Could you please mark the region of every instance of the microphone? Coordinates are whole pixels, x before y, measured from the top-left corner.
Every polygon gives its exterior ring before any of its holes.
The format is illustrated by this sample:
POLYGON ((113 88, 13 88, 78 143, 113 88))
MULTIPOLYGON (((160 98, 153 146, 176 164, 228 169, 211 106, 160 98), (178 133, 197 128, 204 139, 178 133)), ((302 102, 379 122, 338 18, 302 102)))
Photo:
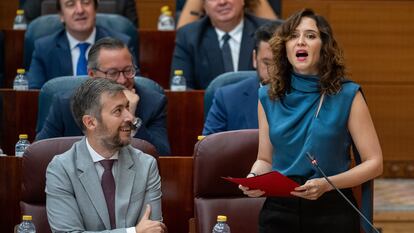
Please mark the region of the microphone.
MULTIPOLYGON (((322 174, 325 179, 329 184, 332 187, 347 201, 350 206, 352 206, 355 211, 370 225, 375 232, 380 233, 366 217, 348 198, 342 193, 342 191, 337 188, 326 175, 322 169, 319 166, 316 159, 308 152, 306 152, 306 154, 312 165, 322 174)), ((367 232, 368 232, 367 229, 363 229, 367 232)), ((361 226, 364 228, 364 225, 361 226)))

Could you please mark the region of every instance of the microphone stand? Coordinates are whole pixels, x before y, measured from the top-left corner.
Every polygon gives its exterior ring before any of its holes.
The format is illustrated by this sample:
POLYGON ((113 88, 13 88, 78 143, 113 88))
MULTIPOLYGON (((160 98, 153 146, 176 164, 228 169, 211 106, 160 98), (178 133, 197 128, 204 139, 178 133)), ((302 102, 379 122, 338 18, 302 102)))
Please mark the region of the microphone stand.
POLYGON ((323 176, 328 183, 347 201, 349 205, 353 207, 353 208, 375 231, 375 232, 380 233, 373 225, 364 215, 346 196, 342 193, 342 191, 337 188, 326 175, 322 169, 319 166, 316 159, 308 152, 306 152, 306 154, 311 163, 323 176))

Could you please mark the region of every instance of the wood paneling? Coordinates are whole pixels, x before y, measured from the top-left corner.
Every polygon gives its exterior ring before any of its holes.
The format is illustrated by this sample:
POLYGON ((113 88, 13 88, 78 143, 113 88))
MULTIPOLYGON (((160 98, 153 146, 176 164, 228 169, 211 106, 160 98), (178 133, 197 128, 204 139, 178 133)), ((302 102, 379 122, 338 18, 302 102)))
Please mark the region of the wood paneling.
POLYGON ((18 8, 19 4, 19 0, 1 0, 0 3, 0 29, 12 29, 14 17, 16 16, 16 11, 18 8))
POLYGON ((11 89, 0 89, 0 93, 3 103, 3 109, 1 118, 2 120, 2 134, 1 147, 7 155, 14 155, 14 146, 18 139, 18 135, 23 133, 29 135, 29 141, 33 141, 35 137, 35 130, 37 115, 38 90, 22 91, 15 91, 11 89))
POLYGON ((414 150, 414 85, 403 85, 367 84, 362 86, 363 90, 366 96, 368 104, 381 144, 384 157, 387 160, 414 160, 413 156, 414 150))
POLYGON ((139 30, 140 38, 140 67, 141 75, 152 79, 161 85, 164 89, 169 89, 170 71, 172 56, 175 44, 175 31, 167 31, 145 30, 139 30))
POLYGON ((160 10, 162 6, 167 5, 168 5, 174 16, 175 14, 175 1, 173 0, 136 0, 137 14, 139 17, 139 28, 142 29, 157 29, 157 26, 158 18, 160 14, 160 10))
POLYGON ((166 93, 168 101, 168 109, 167 113, 168 127, 168 134, 173 155, 192 155, 194 146, 197 141, 197 136, 201 135, 204 123, 204 91, 196 91, 176 92, 168 91, 167 89, 166 93))
POLYGON ((14 78, 17 73, 17 68, 23 68, 23 57, 24 35, 25 31, 8 29, 4 30, 5 40, 4 54, 5 58, 5 68, 4 66, 5 72, 4 87, 12 88, 14 78))
POLYGON ((3 157, 0 157, 0 204, 1 208, 0 215, 0 232, 13 232, 14 225, 20 222, 20 210, 19 203, 21 195, 20 196, 21 180, 21 159, 13 156, 7 156, 3 157))

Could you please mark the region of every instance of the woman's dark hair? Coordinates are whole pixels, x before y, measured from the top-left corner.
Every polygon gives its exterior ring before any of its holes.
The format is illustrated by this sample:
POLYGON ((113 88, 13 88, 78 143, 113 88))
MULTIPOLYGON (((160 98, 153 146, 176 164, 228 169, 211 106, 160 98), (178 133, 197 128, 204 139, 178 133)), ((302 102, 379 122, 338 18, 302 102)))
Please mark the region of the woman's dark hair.
POLYGON ((290 40, 295 30, 300 23, 302 18, 307 17, 315 20, 317 26, 320 33, 322 44, 320 54, 320 58, 318 62, 318 75, 320 79, 321 93, 334 94, 340 91, 341 87, 341 82, 345 75, 345 67, 343 54, 334 37, 331 27, 325 18, 319 15, 315 14, 313 10, 309 9, 304 9, 289 17, 278 29, 274 36, 269 42, 274 56, 273 60, 273 64, 270 68, 270 80, 269 97, 273 100, 283 97, 290 88, 290 79, 293 68, 288 60, 286 50, 286 42, 290 40))

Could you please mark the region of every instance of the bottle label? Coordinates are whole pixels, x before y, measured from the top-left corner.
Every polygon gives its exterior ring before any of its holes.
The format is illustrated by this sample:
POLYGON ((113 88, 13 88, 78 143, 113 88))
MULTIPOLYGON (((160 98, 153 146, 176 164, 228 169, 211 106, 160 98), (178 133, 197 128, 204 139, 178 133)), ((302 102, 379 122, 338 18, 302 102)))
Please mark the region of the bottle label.
POLYGON ((184 85, 171 85, 170 90, 173 91, 186 91, 186 86, 184 85))
POLYGON ((15 155, 17 157, 23 157, 24 152, 17 152, 16 150, 15 155))
POLYGON ((26 30, 27 26, 26 24, 14 24, 13 26, 13 30, 26 30))

